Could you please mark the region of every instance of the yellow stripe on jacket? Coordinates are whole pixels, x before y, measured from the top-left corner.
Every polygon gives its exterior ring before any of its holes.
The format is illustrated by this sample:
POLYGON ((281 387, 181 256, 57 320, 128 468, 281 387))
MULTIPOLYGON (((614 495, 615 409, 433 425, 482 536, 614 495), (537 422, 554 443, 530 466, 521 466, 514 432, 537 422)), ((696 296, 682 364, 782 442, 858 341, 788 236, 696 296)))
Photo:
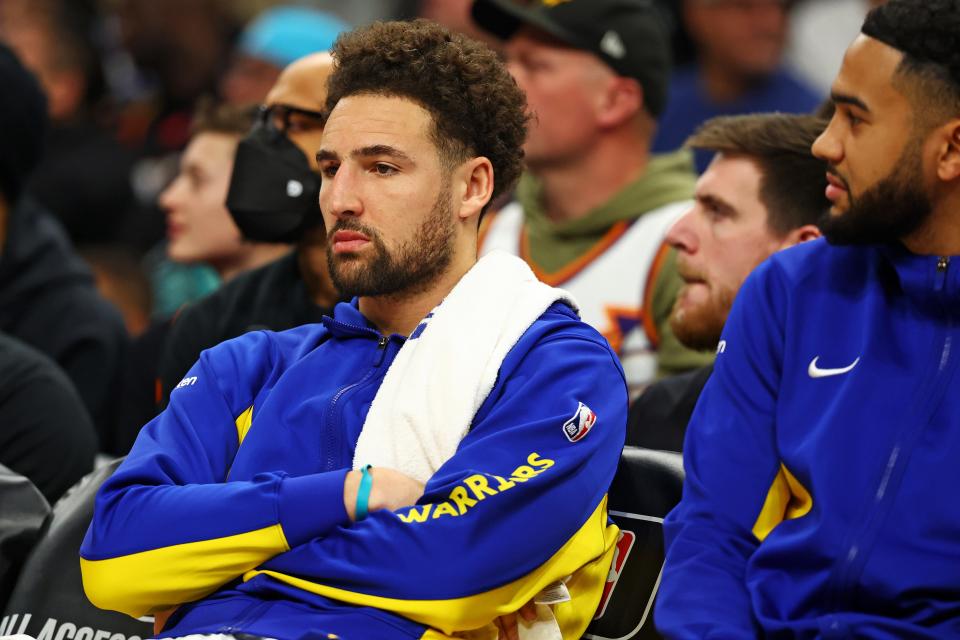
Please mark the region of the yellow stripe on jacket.
POLYGON ((556 581, 572 576, 566 583, 572 600, 555 606, 553 610, 565 639, 580 638, 592 618, 598 604, 606 579, 619 531, 615 525, 608 524, 607 500, 605 496, 593 513, 570 540, 542 565, 523 577, 486 592, 464 597, 434 600, 405 600, 354 592, 273 571, 254 570, 244 574, 244 581, 263 574, 306 591, 351 604, 373 607, 395 613, 448 634, 479 628, 491 624, 496 617, 517 611, 545 587, 556 581))
POLYGON ((197 600, 211 593, 224 584, 278 554, 290 549, 280 525, 276 524, 257 530, 226 537, 170 546, 102 560, 80 559, 84 592, 96 607, 123 612, 135 618, 176 605, 197 600), (127 587, 133 583, 150 586, 133 590, 127 587))

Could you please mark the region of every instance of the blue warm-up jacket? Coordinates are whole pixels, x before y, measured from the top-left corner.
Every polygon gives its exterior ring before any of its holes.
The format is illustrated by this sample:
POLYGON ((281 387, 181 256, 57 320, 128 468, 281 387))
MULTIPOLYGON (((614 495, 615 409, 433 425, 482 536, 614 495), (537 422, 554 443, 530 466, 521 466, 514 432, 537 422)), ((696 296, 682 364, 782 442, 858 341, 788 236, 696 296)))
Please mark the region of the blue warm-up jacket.
POLYGON ((723 333, 716 366, 693 415, 684 445, 686 477, 682 501, 664 522, 668 554, 656 611, 657 626, 669 638, 941 638, 960 637, 960 506, 955 493, 960 477, 960 268, 957 258, 913 255, 902 247, 837 247, 819 240, 776 254, 752 274, 739 292, 723 333))
POLYGON ((487 626, 498 616, 518 609, 547 585, 566 578, 571 600, 554 608, 565 638, 579 637, 598 604, 618 531, 606 518, 606 496, 624 440, 627 398, 622 370, 606 341, 562 304, 554 304, 526 332, 504 360, 496 383, 454 456, 435 473, 416 507, 371 513, 363 522, 351 523, 344 508, 343 484, 366 413, 404 338, 379 336, 354 304, 339 304, 332 319, 280 333, 252 332, 207 351, 171 395, 169 408, 144 428, 130 454, 97 495, 94 518, 80 551, 84 587, 93 604, 137 616, 178 606, 160 637, 199 633, 244 632, 279 639, 338 636, 347 640, 375 638, 441 638, 452 633, 487 626), (581 403, 594 413, 574 435, 567 423, 584 413, 581 403))

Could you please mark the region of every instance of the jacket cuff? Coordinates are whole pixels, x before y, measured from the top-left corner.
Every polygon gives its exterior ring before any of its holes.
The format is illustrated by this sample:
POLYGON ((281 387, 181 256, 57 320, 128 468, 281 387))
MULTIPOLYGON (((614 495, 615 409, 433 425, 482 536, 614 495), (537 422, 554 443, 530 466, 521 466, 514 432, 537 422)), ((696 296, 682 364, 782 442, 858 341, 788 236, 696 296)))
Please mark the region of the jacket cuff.
POLYGON ((344 505, 343 490, 346 475, 350 469, 343 469, 335 471, 294 477, 285 477, 280 486, 278 497, 279 501, 278 512, 281 527, 288 544, 292 549, 314 538, 325 535, 336 526, 347 525, 350 521, 344 505))

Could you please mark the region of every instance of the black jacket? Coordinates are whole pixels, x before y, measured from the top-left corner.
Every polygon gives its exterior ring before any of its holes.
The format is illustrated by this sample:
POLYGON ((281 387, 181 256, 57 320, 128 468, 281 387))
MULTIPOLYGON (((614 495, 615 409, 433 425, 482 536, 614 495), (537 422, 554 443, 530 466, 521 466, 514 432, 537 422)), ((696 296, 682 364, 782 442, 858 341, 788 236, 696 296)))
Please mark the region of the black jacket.
POLYGON ((662 450, 681 452, 687 426, 701 392, 713 370, 713 365, 665 378, 649 386, 641 396, 631 405, 628 417, 626 445, 662 450))
POLYGON ((30 479, 51 504, 84 475, 92 470, 97 448, 97 439, 92 422, 71 382, 53 362, 39 352, 0 332, 0 464, 30 479))
MULTIPOLYGON (((318 322, 332 309, 318 306, 311 299, 301 276, 297 250, 267 265, 240 275, 216 291, 179 311, 169 328, 155 327, 156 334, 166 333, 156 386, 142 381, 135 383, 138 389, 157 389, 157 394, 149 411, 130 409, 123 411, 128 417, 118 431, 117 440, 121 449, 131 446, 140 428, 165 405, 170 392, 199 358, 203 350, 252 330, 265 329, 280 331, 306 324, 318 322)), ((145 406, 142 398, 138 405, 145 406)))
POLYGON ((98 295, 91 273, 73 250, 60 227, 45 210, 25 197, 8 214, 7 237, 0 256, 0 330, 32 346, 57 362, 73 382, 101 435, 101 446, 109 451, 114 388, 127 336, 121 315, 111 304, 98 295))

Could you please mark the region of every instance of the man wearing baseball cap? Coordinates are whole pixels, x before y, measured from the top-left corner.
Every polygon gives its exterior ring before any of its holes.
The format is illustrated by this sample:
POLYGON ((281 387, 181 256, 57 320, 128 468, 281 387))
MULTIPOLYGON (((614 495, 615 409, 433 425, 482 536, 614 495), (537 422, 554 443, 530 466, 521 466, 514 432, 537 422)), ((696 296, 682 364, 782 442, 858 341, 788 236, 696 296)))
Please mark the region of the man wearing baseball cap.
POLYGON ((695 180, 688 151, 653 157, 648 150, 665 103, 670 67, 669 28, 653 0, 541 0, 523 7, 508 0, 475 0, 471 13, 479 26, 504 41, 509 69, 525 93, 535 118, 524 149, 529 172, 519 182, 514 201, 484 223, 481 254, 498 248, 522 256, 544 282, 569 290, 578 300, 583 318, 602 332, 620 356, 634 395, 659 374, 677 372, 707 364, 712 356, 687 350, 674 338, 667 321, 680 284, 673 255, 663 241, 667 229, 689 207, 695 180))

